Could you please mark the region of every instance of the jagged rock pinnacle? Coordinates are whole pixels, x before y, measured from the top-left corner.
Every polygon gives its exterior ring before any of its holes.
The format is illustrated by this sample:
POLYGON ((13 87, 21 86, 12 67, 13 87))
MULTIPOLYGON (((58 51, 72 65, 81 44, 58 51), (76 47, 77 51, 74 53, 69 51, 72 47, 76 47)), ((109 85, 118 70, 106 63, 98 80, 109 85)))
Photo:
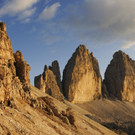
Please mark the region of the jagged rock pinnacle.
POLYGON ((131 101, 131 102, 135 101, 135 68, 135 61, 132 60, 128 55, 121 51, 117 51, 113 56, 113 58, 107 68, 105 74, 105 78, 104 82, 107 88, 108 94, 113 97, 115 97, 121 100, 131 101))
POLYGON ((73 54, 66 66, 63 73, 63 84, 64 94, 69 101, 76 103, 81 103, 91 101, 101 96, 101 78, 99 69, 98 62, 94 57, 93 54, 90 54, 88 49, 87 49, 85 45, 80 45, 73 54))

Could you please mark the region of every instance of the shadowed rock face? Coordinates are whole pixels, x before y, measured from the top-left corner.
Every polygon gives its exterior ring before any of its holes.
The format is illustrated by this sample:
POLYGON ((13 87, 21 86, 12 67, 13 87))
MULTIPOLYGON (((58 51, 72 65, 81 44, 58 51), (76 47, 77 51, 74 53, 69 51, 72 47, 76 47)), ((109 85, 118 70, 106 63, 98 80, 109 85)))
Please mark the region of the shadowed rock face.
POLYGON ((101 95, 101 78, 99 69, 98 62, 94 56, 93 57, 93 53, 90 54, 85 45, 80 45, 73 54, 66 66, 63 73, 63 88, 64 94, 68 100, 74 103, 81 103, 94 100, 95 99, 100 97, 101 95))
POLYGON ((30 65, 26 63, 28 62, 24 61, 23 54, 19 51, 17 51, 14 55, 15 59, 16 73, 19 78, 21 81, 22 82, 26 82, 30 83, 29 71, 31 70, 30 65))
POLYGON ((106 70, 105 74, 105 78, 104 82, 106 86, 108 92, 110 96, 115 97, 121 100, 126 100, 131 102, 135 101, 135 61, 134 61, 127 55, 123 52, 121 51, 117 51, 113 56, 113 58, 106 70))
POLYGON ((56 77, 53 72, 54 71, 50 70, 47 66, 45 66, 43 74, 35 77, 34 82, 35 87, 39 88, 39 89, 48 94, 59 100, 63 100, 64 98, 57 83, 56 77))
POLYGON ((52 71, 56 77, 56 80, 59 87, 62 93, 62 89, 61 78, 60 71, 59 64, 57 60, 56 60, 52 62, 52 66, 49 66, 49 69, 52 70, 52 71))
POLYGON ((0 30, 4 32, 6 32, 6 24, 4 22, 0 22, 0 30))

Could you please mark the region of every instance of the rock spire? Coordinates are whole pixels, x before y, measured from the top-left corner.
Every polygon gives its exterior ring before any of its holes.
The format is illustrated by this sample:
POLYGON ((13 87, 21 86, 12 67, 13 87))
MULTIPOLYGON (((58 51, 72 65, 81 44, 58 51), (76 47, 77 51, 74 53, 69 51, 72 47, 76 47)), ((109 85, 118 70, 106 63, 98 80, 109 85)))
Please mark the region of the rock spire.
POLYGON ((40 75, 35 77, 34 82, 35 87, 36 87, 46 93, 50 95, 59 100, 63 100, 64 98, 61 92, 60 87, 58 84, 59 83, 60 85, 60 72, 56 72, 54 71, 59 71, 59 70, 58 66, 59 67, 57 62, 55 62, 55 64, 54 62, 50 68, 49 69, 47 65, 45 65, 44 70, 44 72, 40 75), (56 69, 53 68, 57 67, 56 68, 56 69))
MULTIPOLYGON (((19 81, 21 81, 21 77, 20 74, 18 74, 19 69, 20 71, 20 66, 14 66, 17 65, 18 61, 14 56, 14 52, 12 48, 12 44, 10 40, 6 31, 6 24, 1 22, 0 23, 0 103, 3 104, 10 106, 14 105, 15 97, 21 96, 19 95, 23 93, 23 84, 19 81)), ((24 75, 24 79, 27 75, 28 76, 29 73, 28 73, 24 75)), ((28 84, 30 81, 29 79, 28 84)))
POLYGON ((85 45, 80 45, 73 54, 71 58, 69 60, 63 72, 63 89, 65 97, 70 101, 74 103, 81 103, 91 101, 101 96, 101 77, 99 69, 98 62, 94 56, 93 57, 93 53, 90 54, 88 49, 87 49, 85 45))
POLYGON ((124 100, 132 102, 135 101, 135 61, 131 59, 128 55, 121 51, 117 51, 113 56, 113 58, 107 68, 105 74, 105 78, 104 83, 106 86, 108 94, 112 97, 115 97, 121 100, 124 100))

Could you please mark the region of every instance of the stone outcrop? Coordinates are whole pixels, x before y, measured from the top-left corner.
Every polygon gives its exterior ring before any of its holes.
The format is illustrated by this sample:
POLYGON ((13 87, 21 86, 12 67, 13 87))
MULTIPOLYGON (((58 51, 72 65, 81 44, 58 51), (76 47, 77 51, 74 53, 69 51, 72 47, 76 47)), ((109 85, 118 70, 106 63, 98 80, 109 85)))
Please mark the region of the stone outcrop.
POLYGON ((74 111, 70 108, 69 107, 64 111, 60 111, 58 107, 55 104, 52 98, 51 98, 47 96, 45 97, 40 97, 36 99, 31 99, 29 102, 29 103, 32 107, 41 111, 41 110, 45 113, 49 115, 54 117, 54 116, 62 120, 62 122, 66 123, 69 126, 75 126, 73 127, 77 128, 76 119, 76 117, 74 111))
POLYGON ((4 22, 0 22, 0 31, 2 31, 2 33, 6 32, 6 24, 4 22))
POLYGON ((57 98, 59 100, 63 100, 64 98, 57 83, 56 77, 52 71, 53 70, 51 70, 45 65, 43 74, 35 77, 34 82, 35 87, 36 87, 46 93, 54 97, 55 98, 57 98))
POLYGON ((56 77, 56 80, 59 87, 62 93, 62 87, 61 80, 61 76, 60 71, 59 64, 57 60, 56 60, 52 62, 52 66, 49 66, 49 69, 52 70, 52 71, 56 77))
POLYGON ((117 51, 113 56, 113 58, 107 68, 105 74, 105 78, 104 82, 106 86, 108 92, 111 97, 115 97, 121 100, 124 100, 132 102, 135 101, 135 61, 134 61, 127 55, 123 52, 121 51, 117 51))
POLYGON ((15 101, 15 97, 17 97, 21 95, 23 98, 23 86, 18 77, 16 73, 17 69, 18 71, 17 67, 15 67, 14 63, 16 63, 14 56, 14 53, 12 48, 12 44, 10 40, 6 31, 6 24, 4 23, 0 23, 0 104, 4 104, 9 106, 13 106, 13 105, 15 101))
POLYGON ((26 82, 30 83, 29 70, 30 72, 31 68, 29 64, 26 63, 28 62, 24 61, 24 59, 23 55, 19 50, 14 54, 15 60, 16 74, 19 78, 21 82, 24 82, 22 83, 26 82))
POLYGON ((70 101, 74 103, 81 103, 91 101, 101 96, 101 77, 99 69, 98 62, 94 56, 92 52, 91 55, 85 45, 80 45, 73 54, 69 61, 68 62, 63 72, 63 89, 65 97, 70 101))
POLYGON ((5 23, 0 23, 0 103, 5 103, 3 104, 9 105, 12 98, 12 85, 13 77, 14 79, 16 75, 16 71, 14 66, 15 58, 14 60, 14 55, 13 55, 14 53, 12 48, 12 44, 10 40, 6 31, 6 27, 5 23))
POLYGON ((0 65, 7 66, 7 68, 10 60, 10 63, 14 63, 15 59, 14 61, 14 54, 13 56, 14 53, 12 48, 12 44, 10 40, 6 31, 6 27, 5 23, 0 23, 0 65))

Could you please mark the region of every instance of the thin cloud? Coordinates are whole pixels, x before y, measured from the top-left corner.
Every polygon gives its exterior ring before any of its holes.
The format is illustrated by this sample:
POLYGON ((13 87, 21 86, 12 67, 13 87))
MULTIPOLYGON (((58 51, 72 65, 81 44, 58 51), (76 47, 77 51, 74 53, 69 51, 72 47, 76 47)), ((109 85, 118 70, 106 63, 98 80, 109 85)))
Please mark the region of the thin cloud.
POLYGON ((30 22, 31 19, 30 18, 26 18, 26 19, 22 21, 22 23, 26 23, 30 22))
POLYGON ((122 41, 126 39, 130 41, 132 41, 135 37, 135 9, 134 11, 135 0, 88 0, 84 0, 81 4, 75 5, 68 9, 67 15, 65 15, 65 19, 63 19, 62 23, 65 27, 69 27, 74 32, 78 35, 79 38, 92 41, 97 42, 101 44, 111 43, 117 41, 122 41))
POLYGON ((26 10, 20 14, 19 19, 24 19, 24 18, 32 16, 34 14, 36 10, 36 8, 34 8, 26 10))
POLYGON ((45 5, 46 5, 52 0, 45 0, 45 5))
POLYGON ((129 41, 125 43, 122 47, 122 49, 126 50, 127 49, 131 48, 131 47, 135 46, 135 41, 129 41))
POLYGON ((55 17, 57 11, 60 6, 61 6, 59 2, 58 2, 56 3, 55 3, 49 7, 47 6, 42 12, 39 16, 39 20, 49 20, 55 17))
POLYGON ((40 0, 11 0, 7 2, 5 2, 5 3, 2 7, 1 9, 0 7, 0 15, 1 17, 6 15, 11 16, 17 16, 15 15, 20 16, 17 18, 26 18, 31 16, 36 10, 35 6, 34 8, 33 6, 40 0))

